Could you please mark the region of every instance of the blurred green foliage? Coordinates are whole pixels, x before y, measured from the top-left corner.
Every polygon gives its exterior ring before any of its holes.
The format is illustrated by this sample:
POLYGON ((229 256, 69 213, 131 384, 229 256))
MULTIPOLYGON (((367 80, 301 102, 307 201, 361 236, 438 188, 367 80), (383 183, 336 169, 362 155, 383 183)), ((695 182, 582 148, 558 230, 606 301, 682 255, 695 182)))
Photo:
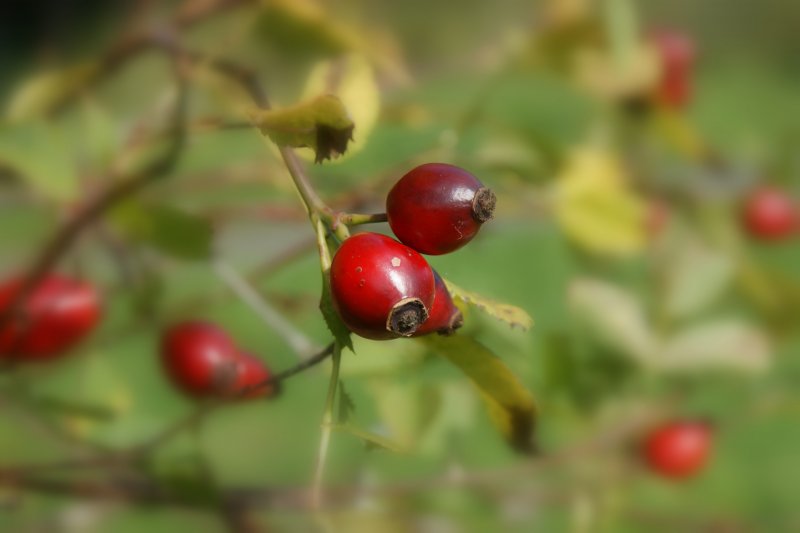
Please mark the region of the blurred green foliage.
MULTIPOLYGON (((498 214, 475 241, 455 254, 430 258, 431 266, 460 287, 522 308, 536 320, 530 332, 512 328, 470 307, 466 313, 465 341, 487 346, 514 372, 510 396, 519 382, 533 392, 538 408, 537 435, 544 459, 521 457, 510 449, 467 378, 423 343, 400 340, 380 344, 355 338, 355 351, 343 354, 341 422, 405 452, 367 445, 354 432, 335 432, 325 481, 332 487, 357 488, 359 497, 325 516, 338 531, 483 530, 502 527, 511 531, 792 531, 800 527, 795 491, 799 478, 800 280, 798 243, 755 243, 738 229, 737 205, 749 185, 767 180, 800 194, 798 74, 799 39, 791 24, 798 8, 786 2, 648 2, 636 5, 639 27, 685 27, 699 50, 695 102, 680 120, 727 161, 720 186, 704 197, 691 188, 712 172, 680 150, 652 123, 625 115, 613 102, 578 85, 570 74, 536 58, 535 39, 548 29, 542 6, 520 1, 460 3, 420 2, 267 2, 230 11, 184 32, 187 44, 253 65, 279 106, 299 101, 311 70, 345 51, 366 56, 375 73, 381 108, 376 120, 353 153, 308 169, 321 195, 337 208, 367 212, 383 210, 383 197, 397 178, 418 163, 439 160, 469 168, 498 194, 498 214), (643 245, 632 254, 606 255, 572 240, 553 214, 570 153, 593 143, 614 154, 635 155, 630 190, 644 206, 652 198, 666 199, 672 213, 666 231, 656 237, 637 226, 643 245), (697 479, 676 485, 647 475, 631 454, 636 438, 623 430, 641 416, 705 416, 717 424, 714 460, 697 479), (587 279, 620 298, 574 292, 587 279), (732 327, 689 337, 701 327, 732 323, 732 327), (687 361, 664 360, 676 342, 687 361), (678 168, 682 179, 658 181, 667 168, 678 168), (745 169, 745 187, 734 182, 732 167, 745 169)), ((121 257, 89 232, 61 267, 96 280, 106 294, 103 328, 77 353, 51 366, 24 368, 0 377, 0 467, 67 458, 70 452, 35 423, 37 417, 74 436, 117 447, 135 445, 190 411, 191 405, 168 386, 157 359, 158 325, 189 317, 217 321, 245 348, 279 370, 297 362, 283 338, 225 290, 207 260, 215 253, 244 272, 274 260, 312 234, 275 149, 254 130, 207 130, 196 124, 175 173, 105 219, 104 226, 121 244, 121 257)), ((163 59, 147 52, 83 95, 57 118, 0 123, 0 272, 14 273, 80 201, 109 185, 108 168, 124 167, 137 129, 157 131, 173 92, 163 59)), ((312 477, 328 371, 316 369, 287 381, 280 399, 227 407, 159 450, 148 470, 172 489, 202 503, 214 495, 203 491, 226 486, 305 487, 312 477)), ((95 531, 221 530, 226 524, 211 513, 180 509, 141 509, 0 489, 0 530, 29 531, 58 527, 95 531)), ((256 280, 256 286, 277 309, 320 346, 331 338, 318 307, 321 287, 318 262, 312 246, 301 256, 256 280)), ((240 118, 245 97, 218 76, 197 71, 190 97, 192 118, 240 118)), ((63 64, 100 57, 125 17, 114 12, 77 22, 88 44, 64 48, 63 64)), ((308 512, 280 505, 257 512, 257 519, 275 530, 310 530, 320 525, 308 512)), ((2 91, 9 95, 30 81, 37 70, 4 55, 2 91)), ((22 42, 19 57, 35 57, 22 42)))

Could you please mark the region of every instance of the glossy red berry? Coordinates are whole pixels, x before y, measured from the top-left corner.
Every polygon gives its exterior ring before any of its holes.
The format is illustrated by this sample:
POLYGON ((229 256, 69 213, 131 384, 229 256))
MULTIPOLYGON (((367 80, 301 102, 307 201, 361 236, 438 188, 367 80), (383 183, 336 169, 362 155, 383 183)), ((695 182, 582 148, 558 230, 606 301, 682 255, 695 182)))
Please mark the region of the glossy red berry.
POLYGON ((442 335, 451 335, 463 325, 463 316, 461 312, 455 305, 448 289, 440 275, 434 269, 435 288, 434 300, 430 310, 430 316, 417 330, 413 336, 420 336, 433 333, 435 332, 442 335))
POLYGON ((800 227, 800 212, 792 199, 783 191, 774 187, 765 186, 755 191, 746 199, 743 209, 743 221, 746 228, 751 235, 757 238, 765 240, 780 240, 791 236, 797 232, 800 227))
POLYGON ((385 339, 412 335, 428 317, 434 298, 434 278, 432 270, 424 258, 416 251, 386 236, 374 233, 361 233, 348 238, 335 254, 331 265, 330 276, 333 301, 344 323, 356 334, 371 339, 385 339))
MULTIPOLYGON (((50 359, 64 354, 88 335, 95 327, 101 316, 101 309, 99 296, 93 286, 87 283, 58 275, 49 275, 42 280, 29 294, 18 310, 17 316, 3 316, 4 323, 0 326, 0 357, 13 358, 20 360, 39 360, 50 359)), ((22 280, 17 278, 0 285, 0 316, 11 305, 22 286, 22 280)))
POLYGON ((690 477, 700 472, 706 464, 709 458, 713 436, 712 429, 708 423, 703 421, 678 421, 668 423, 652 431, 647 437, 643 446, 644 459, 651 470, 662 476, 677 479, 690 477))
POLYGON ((661 102, 670 107, 682 108, 689 103, 692 95, 692 73, 695 55, 694 44, 688 36, 679 32, 663 30, 653 34, 652 39, 657 51, 661 68, 661 75, 658 87, 658 97, 661 102))
POLYGON ((273 385, 259 386, 273 376, 272 373, 265 363, 260 359, 248 353, 240 352, 237 362, 237 370, 236 379, 233 388, 233 395, 245 398, 271 397, 277 394, 279 391, 277 386, 273 385))
POLYGON ((396 183, 387 196, 387 217, 392 230, 401 242, 424 254, 437 255, 451 252, 467 244, 478 232, 482 224, 492 218, 496 201, 495 195, 474 176, 465 170, 455 166, 439 163, 431 163, 418 166, 407 173, 396 183))
POLYGON ((196 397, 226 395, 232 390, 238 379, 238 366, 239 352, 231 338, 221 329, 213 324, 205 322, 183 322, 169 328, 162 337, 161 350, 161 359, 167 374, 175 386, 187 394, 196 397))

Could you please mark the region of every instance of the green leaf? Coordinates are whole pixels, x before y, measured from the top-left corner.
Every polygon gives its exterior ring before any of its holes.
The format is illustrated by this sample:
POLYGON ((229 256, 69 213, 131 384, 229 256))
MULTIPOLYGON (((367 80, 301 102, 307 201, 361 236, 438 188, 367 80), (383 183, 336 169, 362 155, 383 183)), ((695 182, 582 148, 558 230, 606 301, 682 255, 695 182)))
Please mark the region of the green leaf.
POLYGON ((66 399, 50 395, 36 395, 28 399, 32 405, 41 410, 69 417, 85 418, 95 422, 105 422, 114 419, 118 414, 114 409, 104 405, 98 405, 81 401, 72 398, 66 399))
POLYGON ((356 407, 355 403, 345 388, 344 382, 339 379, 338 394, 338 402, 337 423, 341 425, 347 423, 351 416, 355 411, 356 407))
POLYGON ((118 428, 125 425, 128 417, 135 408, 133 394, 129 384, 109 357, 109 353, 90 352, 81 356, 81 360, 60 370, 57 376, 38 385, 36 394, 39 398, 46 396, 50 399, 51 407, 55 407, 56 398, 63 398, 62 407, 72 406, 72 409, 48 409, 59 421, 67 432, 79 438, 93 440, 106 440, 118 428), (89 416, 89 411, 76 409, 79 406, 91 406, 99 414, 102 409, 104 416, 89 416))
POLYGON ((323 272, 322 287, 322 292, 319 307, 328 328, 333 335, 336 342, 343 348, 348 348, 354 352, 350 331, 340 318, 333 304, 330 283, 330 276, 329 271, 323 272))
POLYGON ((404 446, 378 434, 360 429, 348 424, 335 424, 330 426, 334 431, 347 433, 360 439, 370 448, 379 448, 398 453, 408 453, 409 449, 404 446))
POLYGON ((427 431, 438 414, 441 400, 438 390, 425 383, 403 380, 399 383, 390 377, 372 379, 369 384, 369 390, 374 399, 374 405, 380 417, 381 422, 388 430, 393 439, 407 448, 416 450, 423 436, 427 431))
POLYGON ((639 40, 636 13, 630 0, 605 0, 606 29, 610 38, 611 50, 618 72, 625 72, 629 67, 633 59, 639 40))
MULTIPOLYGON (((524 73, 504 76, 493 82, 491 90, 485 97, 478 101, 480 112, 490 121, 512 129, 520 133, 553 163, 560 159, 563 151, 581 141, 585 136, 593 114, 593 104, 586 94, 579 91, 564 79, 553 75, 524 73)), ((465 91, 462 83, 458 91, 465 91)), ((449 99, 453 99, 452 90, 449 99)))
POLYGON ((735 270, 735 263, 728 255, 710 248, 698 239, 694 239, 688 242, 681 242, 680 246, 665 251, 663 259, 667 273, 665 303, 666 310, 675 318, 683 318, 701 311, 716 300, 731 284, 735 270))
POLYGON ((508 324, 512 327, 518 327, 523 330, 527 330, 531 328, 533 324, 533 320, 526 311, 516 306, 495 301, 464 289, 456 285, 448 280, 444 280, 448 289, 455 300, 460 301, 466 304, 476 307, 487 314, 508 324))
POLYGON ((647 321, 641 303, 627 290, 599 280, 579 279, 571 283, 568 293, 569 304, 577 318, 589 328, 591 332, 598 336, 609 345, 635 360, 645 362, 657 350, 658 340, 647 321))
POLYGON ((357 34, 354 29, 343 25, 317 2, 299 2, 295 0, 274 0, 267 2, 262 2, 254 26, 257 36, 264 40, 271 49, 278 50, 294 59, 303 59, 322 56, 328 57, 335 56, 355 47, 357 43, 357 34))
POLYGON ((459 335, 449 337, 426 337, 421 339, 436 353, 446 358, 464 372, 478 389, 487 406, 493 422, 511 446, 519 452, 530 453, 535 451, 534 435, 536 418, 536 409, 533 396, 505 364, 486 347, 471 337, 459 335))
POLYGON ((210 506, 216 504, 219 500, 220 495, 211 466, 203 455, 197 450, 188 450, 180 449, 169 453, 163 453, 154 457, 149 457, 144 466, 150 476, 157 482, 160 489, 177 498, 182 502, 202 506, 210 506))
POLYGON ((82 98, 80 108, 81 148, 84 155, 92 165, 104 167, 108 166, 113 159, 114 153, 118 150, 120 142, 117 125, 109 112, 96 99, 82 98))
POLYGON ((682 371, 698 369, 725 368, 740 370, 748 372, 759 372, 767 369, 770 362, 771 346, 767 335, 757 327, 737 319, 716 319, 701 324, 692 326, 680 332, 666 342, 658 357, 653 357, 653 366, 661 370, 674 371, 682 371))
POLYGON ((56 126, 40 121, 9 125, 0 125, 0 166, 6 166, 17 172, 42 194, 57 200, 71 200, 77 196, 79 188, 75 164, 66 140, 56 126))
POLYGON ((314 149, 316 163, 345 153, 355 126, 347 111, 339 98, 328 94, 282 109, 254 111, 252 115, 253 120, 263 133, 279 146, 300 147, 308 147, 314 149))
POLYGON ((74 95, 100 73, 101 67, 99 63, 91 62, 71 66, 66 68, 44 71, 24 81, 11 95, 6 111, 6 117, 13 121, 23 121, 46 116, 56 109, 65 101, 74 95))
POLYGON ((115 209, 112 215, 115 224, 129 237, 148 243, 163 252, 176 258, 190 260, 208 259, 212 254, 213 236, 213 229, 209 220, 186 213, 174 207, 160 204, 146 204, 135 201, 129 201, 115 209))

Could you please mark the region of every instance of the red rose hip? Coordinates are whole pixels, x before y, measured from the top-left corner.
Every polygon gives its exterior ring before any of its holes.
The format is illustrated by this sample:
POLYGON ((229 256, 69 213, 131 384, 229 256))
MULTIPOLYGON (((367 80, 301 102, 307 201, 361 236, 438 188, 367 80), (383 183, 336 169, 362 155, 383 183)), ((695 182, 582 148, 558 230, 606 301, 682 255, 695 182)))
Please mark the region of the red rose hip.
POLYGON ((330 270, 330 277, 333 301, 344 323, 355 333, 366 338, 379 340, 412 335, 428 317, 434 298, 434 278, 432 270, 425 259, 416 251, 386 236, 374 233, 361 233, 346 239, 335 255, 330 270))
POLYGON ((661 72, 657 93, 659 100, 667 106, 680 109, 690 102, 691 97, 692 73, 695 54, 693 42, 688 36, 676 31, 661 30, 653 34, 652 39, 660 60, 661 72))
POLYGON ((226 332, 212 323, 194 321, 180 323, 168 329, 162 337, 161 350, 161 360, 169 378, 177 387, 188 395, 196 397, 224 395, 232 391, 238 379, 238 362, 239 354, 237 348, 226 332))
MULTIPOLYGON (((101 316, 101 307, 98 293, 91 284, 58 275, 48 275, 27 296, 18 309, 18 316, 3 316, 0 326, 0 356, 22 360, 40 360, 49 359, 62 355, 81 341, 94 329, 101 316)), ((0 285, 0 316, 11 309, 7 309, 14 301, 23 283, 21 279, 16 278, 0 285)))
POLYGON ((435 287, 434 300, 430 310, 430 316, 417 330, 413 336, 420 336, 430 334, 435 332, 441 335, 451 335, 463 325, 463 316, 460 310, 456 307, 450 294, 443 280, 438 273, 434 269, 435 287))
POLYGON ((279 392, 279 388, 275 385, 259 386, 273 376, 272 373, 265 363, 260 359, 248 353, 242 352, 238 356, 236 380, 233 389, 233 394, 246 399, 275 396, 279 392))
POLYGON ((745 227, 752 236, 764 240, 778 240, 790 237, 797 231, 800 224, 800 215, 797 207, 789 196, 778 188, 766 186, 753 192, 745 201, 742 214, 745 227))
POLYGON ((418 166, 407 173, 396 183, 387 196, 387 217, 392 230, 401 242, 424 254, 437 255, 451 252, 467 244, 478 232, 482 224, 492 218, 496 202, 495 195, 474 176, 465 170, 455 166, 439 163, 431 163, 418 166))
POLYGON ((652 431, 647 437, 643 445, 642 453, 649 468, 656 473, 664 477, 676 479, 688 478, 698 473, 706 464, 709 458, 712 441, 712 429, 708 423, 703 421, 677 421, 668 423, 652 431))

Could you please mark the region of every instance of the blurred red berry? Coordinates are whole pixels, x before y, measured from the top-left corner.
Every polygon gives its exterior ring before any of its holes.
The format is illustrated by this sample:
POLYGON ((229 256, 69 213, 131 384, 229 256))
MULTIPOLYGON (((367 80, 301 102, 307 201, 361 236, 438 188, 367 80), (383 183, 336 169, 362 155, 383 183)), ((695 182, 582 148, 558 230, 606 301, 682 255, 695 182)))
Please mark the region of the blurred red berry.
POLYGON ((791 197, 781 190, 775 187, 765 186, 755 191, 746 199, 743 209, 743 221, 746 229, 754 237, 764 240, 778 240, 787 238, 795 234, 800 226, 800 217, 797 206, 791 197))
POLYGON ((648 203, 645 222, 646 231, 650 238, 655 239, 661 234, 669 222, 670 214, 670 209, 668 204, 664 201, 660 199, 653 199, 648 203))
MULTIPOLYGON (((4 323, 0 328, 0 357, 11 358, 22 360, 44 360, 60 356, 76 345, 92 331, 101 317, 101 308, 99 296, 93 286, 87 283, 58 275, 48 275, 27 296, 15 316, 3 316, 4 323)), ((15 278, 0 285, 0 313, 11 310, 6 308, 11 305, 22 286, 22 279, 15 278)))
POLYGON ((161 360, 168 376, 175 386, 190 396, 198 397, 224 395, 234 387, 238 377, 238 350, 233 341, 222 329, 211 323, 195 321, 180 323, 169 328, 162 336, 161 349, 161 360))
POLYGON ((674 421, 657 428, 648 435, 644 443, 642 453, 647 464, 652 471, 664 477, 678 479, 690 477, 697 474, 705 467, 710 454, 713 434, 712 429, 708 423, 701 421, 674 421))
POLYGON ((233 394, 245 398, 270 397, 276 395, 279 391, 277 386, 273 385, 259 386, 267 380, 272 377, 272 373, 265 363, 260 359, 248 353, 241 352, 237 362, 237 369, 236 380, 233 389, 233 394))
POLYGON ((694 44, 691 38, 680 32, 668 30, 663 30, 652 33, 651 39, 657 51, 661 69, 661 74, 658 86, 657 93, 659 100, 667 106, 680 109, 688 104, 692 95, 693 67, 695 56, 694 44))

